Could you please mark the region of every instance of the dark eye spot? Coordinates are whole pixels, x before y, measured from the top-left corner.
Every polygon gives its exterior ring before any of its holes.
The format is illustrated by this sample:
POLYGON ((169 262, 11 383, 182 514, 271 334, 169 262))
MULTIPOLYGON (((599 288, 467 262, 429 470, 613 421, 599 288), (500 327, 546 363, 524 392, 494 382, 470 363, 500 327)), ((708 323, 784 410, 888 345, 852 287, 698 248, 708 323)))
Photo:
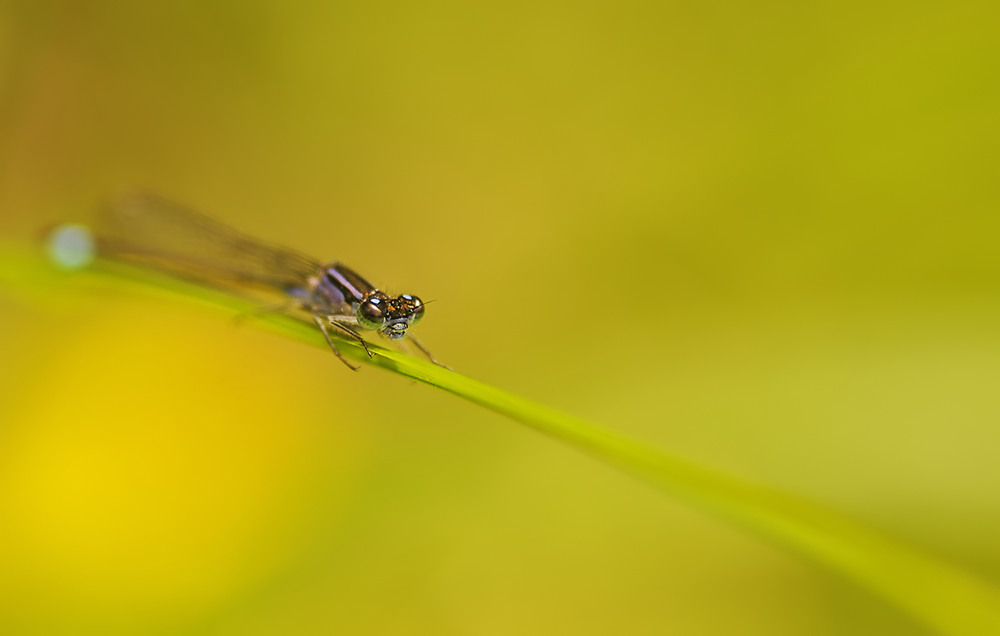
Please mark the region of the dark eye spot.
POLYGON ((381 329, 385 322, 385 313, 384 306, 386 303, 380 298, 375 297, 367 299, 359 305, 356 315, 360 326, 365 329, 372 330, 376 330, 381 329))

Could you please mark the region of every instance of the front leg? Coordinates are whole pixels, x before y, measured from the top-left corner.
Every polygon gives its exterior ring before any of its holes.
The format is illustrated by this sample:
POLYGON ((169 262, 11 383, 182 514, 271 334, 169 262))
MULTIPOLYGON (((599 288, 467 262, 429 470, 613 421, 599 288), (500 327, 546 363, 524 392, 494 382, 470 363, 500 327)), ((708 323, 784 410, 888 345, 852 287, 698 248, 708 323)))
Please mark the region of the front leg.
POLYGON ((318 314, 313 314, 314 321, 320 329, 323 334, 326 341, 333 352, 342 362, 352 370, 357 371, 360 367, 355 366, 346 360, 334 344, 327 330, 324 319, 323 321, 318 314))

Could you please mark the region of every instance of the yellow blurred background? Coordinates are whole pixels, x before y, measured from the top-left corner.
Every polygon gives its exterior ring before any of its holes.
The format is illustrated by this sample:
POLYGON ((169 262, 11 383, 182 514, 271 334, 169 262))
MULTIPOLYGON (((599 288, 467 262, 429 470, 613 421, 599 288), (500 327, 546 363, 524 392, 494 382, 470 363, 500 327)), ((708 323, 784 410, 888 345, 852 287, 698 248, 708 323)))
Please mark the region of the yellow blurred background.
MULTIPOLYGON (((149 187, 261 237, 353 266, 383 288, 434 300, 416 333, 435 355, 465 374, 640 437, 678 453, 844 510, 893 536, 1000 584, 1000 186, 999 14, 992 3, 570 3, 85 2, 0 1, 0 239, 28 244, 52 221, 87 221, 102 200, 124 185, 149 187)), ((477 407, 369 367, 352 374, 330 354, 236 324, 226 313, 104 290, 60 310, 0 289, 0 634, 45 634, 926 634, 918 625, 835 577, 477 407)))

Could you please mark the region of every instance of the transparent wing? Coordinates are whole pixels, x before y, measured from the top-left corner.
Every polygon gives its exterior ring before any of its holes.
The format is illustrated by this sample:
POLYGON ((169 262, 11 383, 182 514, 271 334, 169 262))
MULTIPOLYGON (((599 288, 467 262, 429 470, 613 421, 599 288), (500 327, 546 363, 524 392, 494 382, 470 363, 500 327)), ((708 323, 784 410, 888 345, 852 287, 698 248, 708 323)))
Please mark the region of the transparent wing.
POLYGON ((133 192, 119 198, 102 213, 94 229, 98 253, 102 256, 156 269, 178 277, 226 288, 254 288, 296 295, 308 287, 308 278, 318 276, 323 270, 322 263, 290 249, 261 242, 193 210, 148 192, 133 192))

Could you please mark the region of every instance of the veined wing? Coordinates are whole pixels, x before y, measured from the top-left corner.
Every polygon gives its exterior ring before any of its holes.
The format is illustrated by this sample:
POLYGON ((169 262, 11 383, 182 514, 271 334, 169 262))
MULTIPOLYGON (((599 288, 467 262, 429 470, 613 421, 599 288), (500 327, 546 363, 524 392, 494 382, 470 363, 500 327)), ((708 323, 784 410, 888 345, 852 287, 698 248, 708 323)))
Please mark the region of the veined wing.
POLYGON ((309 288, 309 278, 321 275, 323 268, 320 262, 293 250, 259 241, 191 209, 148 192, 133 192, 119 198, 103 212, 95 228, 98 255, 156 269, 175 276, 219 287, 234 288, 252 288, 298 295, 309 288))

